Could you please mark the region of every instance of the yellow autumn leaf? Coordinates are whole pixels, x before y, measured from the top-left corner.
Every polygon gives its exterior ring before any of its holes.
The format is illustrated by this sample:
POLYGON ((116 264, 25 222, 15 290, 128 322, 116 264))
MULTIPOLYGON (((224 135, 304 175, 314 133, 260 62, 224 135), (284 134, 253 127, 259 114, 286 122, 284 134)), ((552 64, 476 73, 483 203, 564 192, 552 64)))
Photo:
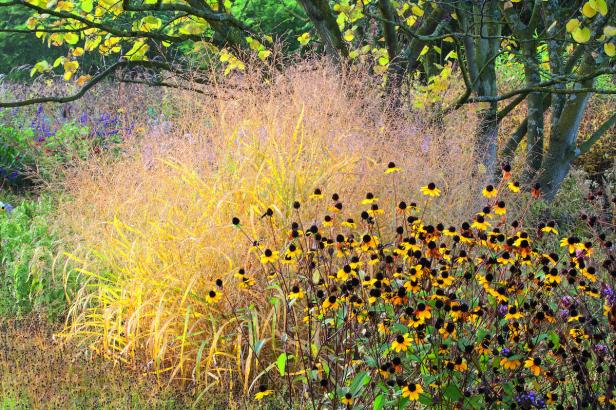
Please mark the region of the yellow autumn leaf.
POLYGON ((413 5, 411 9, 412 13, 417 16, 420 17, 421 17, 424 15, 424 11, 419 7, 417 5, 413 5))
POLYGON ((264 61, 271 55, 271 51, 269 50, 262 50, 258 52, 258 58, 263 61, 264 61))
POLYGON ((66 57, 62 56, 60 57, 59 57, 54 61, 53 66, 54 68, 58 67, 64 63, 66 59, 66 57))
POLYGON ((615 44, 610 42, 611 43, 605 43, 604 46, 604 50, 606 54, 610 57, 614 57, 612 56, 616 55, 616 46, 615 44))
POLYGON ((74 9, 74 5, 72 2, 68 1, 59 1, 56 7, 56 10, 61 11, 65 11, 69 12, 73 10, 74 9))
POLYGON ((102 36, 95 36, 97 37, 85 39, 87 40, 86 41, 84 47, 85 51, 92 51, 96 49, 102 40, 102 36))
POLYGON ((612 37, 612 36, 616 35, 616 27, 612 26, 605 26, 603 30, 604 35, 608 38, 612 37))
POLYGON ((84 53, 84 49, 81 47, 76 47, 72 52, 73 56, 78 57, 82 56, 84 53))
POLYGON ((601 14, 602 16, 606 16, 608 11, 608 9, 607 4, 605 0, 589 0, 588 4, 595 10, 601 14))
POLYGON ((422 50, 421 51, 419 56, 423 56, 424 55, 429 51, 429 47, 428 46, 424 46, 422 50))
POLYGON ((354 39, 354 33, 352 29, 349 29, 345 31, 344 36, 344 40, 350 42, 354 39))
POLYGON ((580 21, 576 19, 570 19, 566 24, 566 28, 567 32, 571 33, 572 32, 577 28, 579 27, 580 23, 580 21))
POLYGON ((305 46, 310 41, 311 37, 310 33, 308 32, 306 32, 297 37, 298 43, 299 41, 300 45, 305 46))
POLYGON ((157 18, 153 16, 147 16, 143 18, 142 17, 140 24, 140 26, 141 30, 146 31, 150 31, 155 30, 161 27, 162 23, 161 19, 157 18))
POLYGON ((51 67, 47 61, 43 60, 35 64, 30 73, 30 76, 33 76, 35 73, 40 72, 40 73, 49 72, 51 69, 51 67))
POLYGON ((585 3, 582 9, 582 13, 585 17, 590 18, 594 17, 597 13, 597 11, 591 6, 589 2, 588 2, 586 3, 585 3))
POLYGON ((70 79, 77 70, 80 64, 76 61, 66 61, 63 65, 65 73, 64 72, 64 77, 65 81, 71 80, 70 79))
POLYGON ((76 34, 71 32, 64 34, 64 41, 68 44, 72 45, 76 44, 79 40, 79 36, 76 34))
POLYGON ((82 75, 76 80, 76 84, 80 86, 86 85, 84 84, 93 78, 92 77, 91 75, 82 75))
POLYGON ((585 43, 589 41, 591 33, 589 28, 587 27, 581 28, 583 27, 578 27, 571 33, 574 40, 579 43, 585 43))

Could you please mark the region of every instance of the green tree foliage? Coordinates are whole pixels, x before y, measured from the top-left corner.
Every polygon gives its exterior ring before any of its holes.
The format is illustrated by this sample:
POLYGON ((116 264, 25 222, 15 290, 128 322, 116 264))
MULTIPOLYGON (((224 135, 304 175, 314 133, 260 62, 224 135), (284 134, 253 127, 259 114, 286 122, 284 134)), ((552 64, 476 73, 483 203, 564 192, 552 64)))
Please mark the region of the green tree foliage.
POLYGON ((31 33, 26 27, 25 22, 31 13, 27 10, 13 6, 3 9, 1 13, 2 17, 0 20, 5 26, 4 32, 0 31, 0 67, 0 75, 4 74, 13 79, 24 79, 28 77, 28 72, 22 69, 32 64, 32 59, 34 55, 39 56, 39 58, 50 59, 58 50, 51 49, 43 42, 31 33), (9 28, 16 30, 12 33, 9 28))
MULTIPOLYGON (((0 9, 17 9, 28 14, 26 28, 51 46, 69 48, 68 52, 53 60, 44 59, 34 63, 31 75, 58 73, 83 88, 72 96, 37 98, 20 102, 0 102, 0 108, 48 101, 65 102, 81 97, 89 88, 106 77, 121 72, 120 80, 139 81, 154 85, 165 85, 163 71, 181 75, 197 67, 222 66, 225 74, 245 69, 245 60, 250 53, 264 61, 270 60, 275 42, 282 39, 288 54, 292 49, 316 46, 338 63, 360 61, 371 66, 376 74, 382 75, 389 93, 401 97, 409 80, 419 79, 423 84, 415 101, 416 107, 432 106, 436 119, 467 104, 474 104, 480 120, 476 140, 476 157, 480 161, 478 172, 496 175, 499 162, 511 158, 522 138, 527 138, 526 165, 528 182, 540 181, 548 198, 553 197, 575 158, 588 151, 593 144, 614 126, 616 115, 610 118, 578 146, 579 125, 592 94, 615 92, 596 87, 595 79, 601 75, 615 73, 614 60, 616 53, 616 0, 328 0, 240 1, 221 0, 1 0, 0 9), (524 86, 502 90, 497 89, 497 66, 500 56, 512 57, 523 65, 524 86), (528 106, 526 118, 511 138, 500 158, 497 152, 497 139, 500 122, 523 102, 528 106), (452 104, 444 105, 441 96, 455 70, 464 80, 465 90, 452 104), (84 57, 91 54, 105 61, 97 73, 84 72, 84 57), (551 140, 544 141, 546 127, 550 130, 551 140)), ((200 81, 207 82, 208 70, 200 81)))

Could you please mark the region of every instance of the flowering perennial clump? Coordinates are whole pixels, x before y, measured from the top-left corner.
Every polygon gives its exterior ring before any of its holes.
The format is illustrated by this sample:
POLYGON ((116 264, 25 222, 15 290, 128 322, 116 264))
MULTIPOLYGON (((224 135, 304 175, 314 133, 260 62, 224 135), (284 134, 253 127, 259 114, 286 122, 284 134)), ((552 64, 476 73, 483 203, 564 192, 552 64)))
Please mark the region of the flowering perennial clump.
MULTIPOLYGON (((262 371, 252 388, 258 401, 281 394, 315 408, 401 408, 413 401, 434 408, 514 408, 566 408, 582 404, 600 408, 616 405, 616 360, 614 348, 616 324, 615 257, 612 232, 594 217, 589 223, 589 238, 561 237, 554 221, 545 221, 536 226, 524 226, 524 216, 531 202, 541 195, 540 186, 534 185, 529 196, 519 192, 525 189, 512 179, 507 165, 499 183, 483 188, 485 208, 457 227, 423 219, 442 191, 434 182, 422 187, 419 199, 396 198, 396 174, 401 170, 391 162, 384 173, 391 175, 393 187, 387 195, 370 191, 361 202, 359 215, 348 215, 342 197, 315 190, 308 207, 296 201, 291 226, 278 229, 273 211, 266 211, 261 219, 272 228, 270 238, 253 239, 237 217, 231 222, 248 237, 250 256, 234 276, 240 291, 257 291, 270 294, 273 303, 284 307, 276 340, 258 341, 246 348, 252 350, 262 371), (521 201, 526 197, 529 204, 515 215, 506 205, 521 201), (317 209, 313 215, 305 215, 304 208, 317 209)), ((238 308, 238 318, 245 312, 238 308)))

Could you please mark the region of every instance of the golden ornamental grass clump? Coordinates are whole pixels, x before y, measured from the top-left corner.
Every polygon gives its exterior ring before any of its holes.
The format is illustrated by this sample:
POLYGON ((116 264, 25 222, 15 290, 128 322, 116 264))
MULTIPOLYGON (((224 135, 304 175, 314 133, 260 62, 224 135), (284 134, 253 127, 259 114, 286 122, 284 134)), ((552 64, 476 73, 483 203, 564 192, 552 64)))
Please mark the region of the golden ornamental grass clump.
POLYGON ((405 118, 393 110, 383 110, 384 102, 371 78, 360 73, 333 74, 328 66, 316 61, 312 66, 301 66, 271 75, 265 85, 257 78, 232 79, 211 89, 210 95, 197 99, 191 94, 176 90, 164 95, 161 100, 178 108, 170 120, 161 120, 119 161, 94 160, 67 181, 72 199, 64 204, 63 224, 72 232, 75 248, 70 254, 85 284, 72 298, 66 333, 78 338, 102 355, 133 365, 145 373, 155 373, 163 380, 173 379, 205 386, 204 391, 216 386, 248 391, 255 378, 255 353, 247 345, 274 343, 284 319, 283 306, 271 306, 263 293, 250 290, 220 293, 214 292, 234 280, 233 276, 246 259, 244 235, 231 224, 233 215, 243 215, 243 232, 256 239, 265 237, 288 221, 294 201, 307 199, 316 189, 334 186, 347 198, 358 198, 365 187, 376 186, 393 189, 381 172, 370 172, 393 159, 407 170, 397 189, 401 196, 434 178, 447 189, 446 200, 433 209, 451 220, 467 213, 474 201, 469 194, 473 182, 469 139, 476 120, 463 112, 451 117, 450 123, 424 124, 420 116, 405 118), (280 225, 275 226, 261 223, 267 208, 277 215, 280 225), (250 309, 249 323, 233 313, 240 307, 250 309))

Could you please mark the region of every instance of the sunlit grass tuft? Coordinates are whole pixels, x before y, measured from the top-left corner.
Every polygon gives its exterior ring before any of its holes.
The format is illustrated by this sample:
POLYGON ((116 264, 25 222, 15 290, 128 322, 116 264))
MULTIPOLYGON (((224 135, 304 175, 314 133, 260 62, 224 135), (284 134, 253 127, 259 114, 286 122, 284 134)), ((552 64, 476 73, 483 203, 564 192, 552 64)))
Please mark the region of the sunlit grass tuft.
POLYGON ((283 308, 270 305, 261 292, 231 289, 232 275, 247 260, 243 246, 246 239, 231 222, 234 215, 244 215, 241 226, 253 238, 267 237, 269 230, 281 228, 262 224, 260 219, 269 207, 283 226, 288 222, 294 200, 305 201, 315 190, 336 187, 345 198, 356 199, 372 186, 380 191, 393 189, 381 171, 387 162, 394 159, 405 171, 398 184, 401 196, 434 179, 443 189, 444 201, 433 211, 452 219, 467 214, 474 201, 469 193, 473 183, 469 135, 475 118, 462 112, 449 122, 434 125, 423 122, 420 116, 403 118, 399 112, 383 110, 384 102, 371 78, 359 73, 334 75, 330 68, 316 61, 311 68, 305 66, 273 74, 268 85, 249 77, 213 87, 212 96, 201 99, 175 91, 161 99, 177 106, 178 114, 145 137, 118 163, 94 158, 89 167, 68 180, 72 200, 64 204, 64 222, 75 234, 76 249, 69 254, 85 284, 72 301, 65 334, 75 336, 99 354, 127 363, 143 373, 156 375, 162 382, 173 379, 187 385, 199 384, 205 394, 217 388, 247 392, 259 375, 255 373, 256 355, 244 346, 257 342, 272 343, 286 318, 283 308), (238 323, 234 313, 240 307, 251 310, 249 323, 238 323), (211 291, 221 294, 223 303, 212 305, 207 298, 211 291))

